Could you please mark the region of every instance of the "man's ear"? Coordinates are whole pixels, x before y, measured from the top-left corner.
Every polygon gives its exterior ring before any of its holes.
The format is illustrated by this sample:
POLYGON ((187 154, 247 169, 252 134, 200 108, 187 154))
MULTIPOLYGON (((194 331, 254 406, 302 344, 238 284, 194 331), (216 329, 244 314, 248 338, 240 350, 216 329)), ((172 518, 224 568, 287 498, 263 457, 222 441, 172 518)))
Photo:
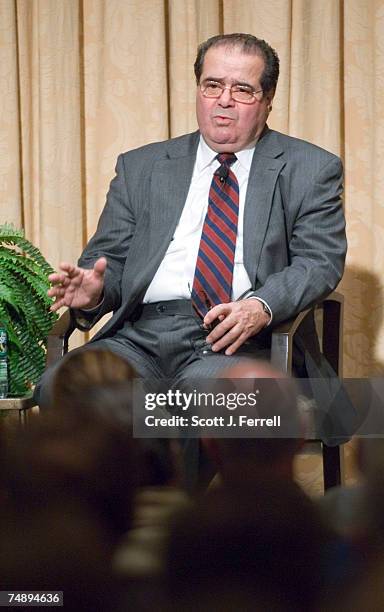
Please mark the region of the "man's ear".
POLYGON ((271 112, 272 108, 272 103, 274 98, 275 92, 274 88, 273 90, 271 90, 267 93, 265 95, 265 99, 267 103, 267 106, 268 112, 271 112))

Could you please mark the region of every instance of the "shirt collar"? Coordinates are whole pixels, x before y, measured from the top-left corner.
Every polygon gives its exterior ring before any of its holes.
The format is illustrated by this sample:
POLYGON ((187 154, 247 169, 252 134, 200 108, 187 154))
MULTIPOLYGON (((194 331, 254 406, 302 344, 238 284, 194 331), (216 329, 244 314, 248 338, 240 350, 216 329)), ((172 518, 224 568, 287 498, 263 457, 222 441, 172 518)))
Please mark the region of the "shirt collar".
MULTIPOLYGON (((218 167, 219 163, 216 157, 218 153, 211 149, 205 141, 201 134, 196 158, 196 169, 198 173, 203 172, 206 168, 212 164, 218 167)), ((236 155, 238 159, 238 163, 249 173, 255 148, 255 145, 253 147, 236 152, 236 155)))

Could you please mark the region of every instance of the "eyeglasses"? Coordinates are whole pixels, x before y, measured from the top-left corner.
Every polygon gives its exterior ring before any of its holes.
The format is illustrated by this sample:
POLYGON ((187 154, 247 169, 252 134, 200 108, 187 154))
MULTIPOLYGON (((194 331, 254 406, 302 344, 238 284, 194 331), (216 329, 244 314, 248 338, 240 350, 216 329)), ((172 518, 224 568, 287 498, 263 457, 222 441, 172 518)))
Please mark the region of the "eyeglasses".
POLYGON ((203 95, 208 98, 219 98, 226 89, 230 90, 232 99, 235 101, 247 104, 253 103, 255 99, 259 102, 262 98, 263 91, 262 89, 255 91, 251 86, 237 84, 230 86, 221 84, 222 83, 210 80, 207 80, 200 84, 200 89, 203 95))

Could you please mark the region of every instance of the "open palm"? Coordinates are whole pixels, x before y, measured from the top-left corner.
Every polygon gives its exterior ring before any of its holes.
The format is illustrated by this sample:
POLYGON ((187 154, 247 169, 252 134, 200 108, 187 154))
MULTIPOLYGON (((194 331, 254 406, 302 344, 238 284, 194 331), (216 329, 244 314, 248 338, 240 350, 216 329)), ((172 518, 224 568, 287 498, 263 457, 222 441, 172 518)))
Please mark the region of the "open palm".
POLYGON ((50 274, 49 279, 52 284, 51 288, 48 292, 49 296, 54 298, 55 300, 51 307, 51 311, 55 311, 64 306, 80 309, 83 308, 94 308, 99 302, 103 293, 104 283, 104 277, 107 264, 107 260, 103 257, 98 259, 92 269, 86 269, 75 266, 66 262, 61 263, 59 267, 61 272, 50 274))

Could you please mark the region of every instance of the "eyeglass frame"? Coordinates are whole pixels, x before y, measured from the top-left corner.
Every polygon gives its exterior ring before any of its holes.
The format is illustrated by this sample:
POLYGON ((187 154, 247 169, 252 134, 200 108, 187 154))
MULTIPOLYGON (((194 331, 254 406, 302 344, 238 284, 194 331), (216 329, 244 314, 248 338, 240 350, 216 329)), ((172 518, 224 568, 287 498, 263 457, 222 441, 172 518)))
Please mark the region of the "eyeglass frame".
POLYGON ((201 92, 204 97, 214 99, 219 99, 226 89, 230 90, 232 99, 237 102, 244 104, 250 104, 254 103, 254 99, 259 102, 262 100, 262 96, 259 100, 256 94, 260 93, 264 93, 263 89, 255 90, 248 92, 254 97, 248 101, 241 100, 237 100, 233 95, 233 91, 232 91, 234 87, 241 87, 241 84, 225 85, 219 81, 216 81, 212 79, 207 79, 207 81, 213 83, 218 86, 221 90, 220 95, 214 96, 206 95, 205 91, 203 88, 208 86, 203 83, 199 83, 199 87, 201 92))

